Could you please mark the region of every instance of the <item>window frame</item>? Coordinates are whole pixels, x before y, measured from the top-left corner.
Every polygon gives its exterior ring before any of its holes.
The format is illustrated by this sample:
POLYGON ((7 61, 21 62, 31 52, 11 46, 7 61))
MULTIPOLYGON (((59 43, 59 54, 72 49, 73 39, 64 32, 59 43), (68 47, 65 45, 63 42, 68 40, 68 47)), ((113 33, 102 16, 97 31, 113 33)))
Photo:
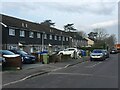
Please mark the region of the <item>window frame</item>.
POLYGON ((47 39, 47 34, 44 34, 44 39, 47 39))
POLYGON ((59 41, 61 41, 61 36, 59 36, 59 41))
POLYGON ((15 36, 15 29, 11 28, 9 28, 9 35, 11 36, 15 36))
POLYGON ((37 38, 41 38, 41 33, 37 32, 37 38))
POLYGON ((49 38, 51 41, 52 39, 52 35, 50 33, 49 38))
POLYGON ((57 40, 57 36, 55 34, 54 39, 57 40))
POLYGON ((66 41, 69 41, 68 37, 66 37, 66 41))
POLYGON ((29 38, 34 38, 34 33, 35 32, 31 31, 29 33, 29 38), (32 33, 32 34, 31 35, 31 33, 32 33))
POLYGON ((24 30, 20 30, 19 35, 21 37, 25 37, 25 31, 24 30), (23 34, 23 32, 24 32, 24 33, 23 34))

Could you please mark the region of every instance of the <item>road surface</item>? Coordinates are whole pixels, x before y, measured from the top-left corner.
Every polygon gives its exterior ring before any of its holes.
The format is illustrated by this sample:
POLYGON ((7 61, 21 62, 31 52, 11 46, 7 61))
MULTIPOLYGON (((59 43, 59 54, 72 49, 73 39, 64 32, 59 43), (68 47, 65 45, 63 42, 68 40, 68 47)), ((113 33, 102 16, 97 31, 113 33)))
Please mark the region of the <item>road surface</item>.
POLYGON ((106 59, 108 60, 102 61, 89 61, 81 63, 78 64, 70 67, 64 68, 60 70, 58 70, 42 75, 34 77, 24 81, 19 82, 9 85, 2 87, 5 88, 118 88, 118 54, 112 54, 111 53, 110 58, 106 59))

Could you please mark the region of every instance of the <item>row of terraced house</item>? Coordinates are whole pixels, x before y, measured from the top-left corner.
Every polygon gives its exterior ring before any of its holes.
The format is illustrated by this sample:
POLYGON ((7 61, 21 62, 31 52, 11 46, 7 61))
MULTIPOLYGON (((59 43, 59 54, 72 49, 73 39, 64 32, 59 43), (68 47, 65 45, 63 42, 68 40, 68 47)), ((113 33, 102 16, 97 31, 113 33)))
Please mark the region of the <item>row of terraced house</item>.
POLYGON ((48 50, 49 46, 53 46, 51 47, 55 50, 63 48, 72 47, 76 47, 87 46, 87 40, 82 37, 76 32, 65 32, 64 30, 60 30, 56 28, 52 27, 47 27, 49 26, 42 25, 38 23, 28 21, 5 15, 2 14, 1 17, 2 18, 0 22, 1 29, 0 32, 1 35, 0 36, 1 40, 0 41, 2 44, 0 44, 1 49, 13 49, 13 48, 17 49, 21 49, 31 53, 35 51, 39 51, 44 50, 42 49, 48 50))

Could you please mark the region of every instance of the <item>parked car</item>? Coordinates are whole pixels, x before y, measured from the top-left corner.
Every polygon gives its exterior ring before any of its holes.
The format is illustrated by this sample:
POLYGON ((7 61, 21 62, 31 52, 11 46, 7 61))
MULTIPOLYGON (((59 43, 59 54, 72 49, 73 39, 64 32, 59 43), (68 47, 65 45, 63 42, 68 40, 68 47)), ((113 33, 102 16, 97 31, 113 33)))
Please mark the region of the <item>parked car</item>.
POLYGON ((65 55, 70 55, 73 59, 75 52, 77 57, 78 56, 80 52, 79 51, 77 48, 67 48, 65 49, 61 51, 60 50, 58 54, 65 55))
POLYGON ((1 64, 3 68, 6 62, 5 58, 1 57, 0 58, 0 66, 1 64))
POLYGON ((90 55, 90 59, 91 61, 96 60, 105 60, 106 58, 104 53, 102 49, 95 49, 95 51, 94 49, 90 55))
POLYGON ((9 50, 11 51, 15 53, 15 54, 19 54, 21 57, 23 63, 35 63, 36 59, 36 57, 30 54, 29 54, 26 52, 22 50, 9 50))
POLYGON ((106 58, 109 58, 109 52, 107 50, 103 50, 104 53, 106 58))
POLYGON ((11 55, 11 56, 16 54, 8 50, 0 50, 0 54, 3 56, 4 55, 11 55))
POLYGON ((0 50, 0 55, 3 57, 0 57, 0 58, 2 61, 2 67, 6 66, 4 67, 8 66, 7 67, 11 66, 10 67, 14 66, 22 68, 21 67, 21 59, 17 59, 20 58, 20 55, 14 53, 8 50, 0 50))
POLYGON ((118 53, 117 49, 114 48, 110 50, 110 54, 117 54, 118 53))

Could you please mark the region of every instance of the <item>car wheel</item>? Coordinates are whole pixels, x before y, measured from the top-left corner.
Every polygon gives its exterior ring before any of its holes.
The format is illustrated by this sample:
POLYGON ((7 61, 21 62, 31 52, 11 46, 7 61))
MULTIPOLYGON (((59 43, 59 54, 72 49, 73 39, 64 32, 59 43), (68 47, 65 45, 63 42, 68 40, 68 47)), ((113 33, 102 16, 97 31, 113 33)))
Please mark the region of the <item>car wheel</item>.
POLYGON ((64 53, 60 53, 61 57, 63 54, 64 53))
POLYGON ((92 61, 94 60, 90 58, 90 61, 92 61))

